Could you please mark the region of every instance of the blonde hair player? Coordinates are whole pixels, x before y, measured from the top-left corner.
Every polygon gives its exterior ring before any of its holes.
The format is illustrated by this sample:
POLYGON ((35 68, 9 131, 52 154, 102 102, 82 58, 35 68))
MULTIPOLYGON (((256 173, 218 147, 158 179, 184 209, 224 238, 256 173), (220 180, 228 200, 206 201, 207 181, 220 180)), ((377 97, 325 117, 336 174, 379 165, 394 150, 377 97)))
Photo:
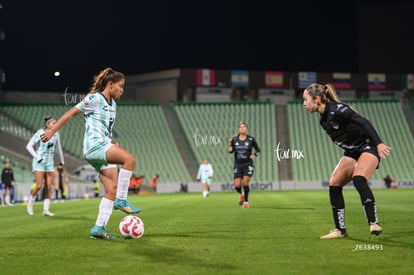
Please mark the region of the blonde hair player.
POLYGON ((84 100, 73 107, 62 116, 52 128, 42 135, 42 141, 47 142, 53 135, 57 131, 74 116, 83 113, 85 120, 85 132, 83 146, 83 151, 85 158, 95 169, 99 174, 100 181, 103 185, 105 192, 100 202, 98 215, 95 224, 90 231, 90 238, 114 239, 116 238, 108 233, 106 227, 109 221, 113 209, 122 211, 128 214, 136 214, 141 210, 127 201, 128 188, 131 176, 136 163, 135 157, 112 140, 112 129, 115 122, 116 112, 116 100, 120 98, 124 92, 125 76, 121 73, 110 68, 107 68, 99 72, 95 78, 89 93, 84 100), (121 165, 119 175, 116 164, 121 165))
POLYGON ((345 204, 342 191, 343 186, 352 180, 355 187, 359 194, 368 223, 370 232, 375 235, 379 235, 383 231, 379 223, 374 196, 367 182, 374 172, 379 166, 380 160, 385 158, 389 155, 391 148, 382 142, 377 132, 369 120, 363 117, 346 104, 340 102, 334 88, 331 84, 322 85, 322 84, 315 83, 308 86, 303 93, 303 105, 306 110, 312 113, 316 112, 320 114, 320 124, 335 144, 344 149, 344 153, 332 174, 329 183, 329 195, 335 224, 335 228, 326 235, 321 236, 321 239, 329 239, 347 237, 348 235, 345 224, 345 204))

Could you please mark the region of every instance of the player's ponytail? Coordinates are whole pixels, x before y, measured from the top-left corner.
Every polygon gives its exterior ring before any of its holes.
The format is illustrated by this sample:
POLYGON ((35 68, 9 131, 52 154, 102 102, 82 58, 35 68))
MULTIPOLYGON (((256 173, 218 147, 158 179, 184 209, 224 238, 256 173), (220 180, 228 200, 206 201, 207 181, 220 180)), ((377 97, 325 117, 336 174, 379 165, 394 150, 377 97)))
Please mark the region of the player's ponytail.
POLYGON ((313 98, 319 95, 321 103, 325 104, 328 102, 340 102, 335 89, 332 84, 328 83, 324 85, 316 83, 312 83, 314 84, 309 85, 306 89, 311 97, 313 98))
POLYGON ((107 68, 98 73, 99 74, 94 77, 94 82, 89 91, 89 93, 95 93, 98 91, 103 91, 105 88, 108 82, 112 81, 113 82, 117 82, 125 78, 125 76, 121 73, 112 69, 113 68, 107 68))
MULTIPOLYGON (((323 85, 321 84, 315 83, 310 85, 305 89, 312 98, 314 98, 317 96, 321 97, 320 98, 320 102, 324 104, 328 103, 329 102, 333 102, 342 103, 339 98, 333 85, 329 83, 323 85)), ((351 110, 356 111, 353 107, 348 105, 351 110)))

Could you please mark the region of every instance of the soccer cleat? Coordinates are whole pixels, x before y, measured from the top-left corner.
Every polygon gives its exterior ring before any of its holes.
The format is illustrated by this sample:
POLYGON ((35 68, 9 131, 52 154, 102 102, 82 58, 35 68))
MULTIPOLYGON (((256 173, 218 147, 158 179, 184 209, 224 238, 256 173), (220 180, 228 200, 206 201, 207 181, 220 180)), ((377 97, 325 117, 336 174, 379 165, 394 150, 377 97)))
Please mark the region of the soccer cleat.
POLYGON ((43 211, 43 215, 46 216, 54 216, 54 213, 53 213, 49 211, 43 211))
POLYGON ((239 205, 242 205, 244 201, 244 195, 240 195, 239 201, 239 205))
POLYGON ((96 224, 90 231, 90 238, 95 239, 104 239, 115 240, 116 238, 116 237, 109 234, 108 233, 105 227, 96 226, 96 224))
POLYGON ((370 223, 370 230, 371 234, 378 236, 379 235, 382 233, 382 227, 377 223, 370 223))
POLYGON ((243 204, 243 208, 249 208, 249 202, 244 202, 243 204))
POLYGON ((126 200, 123 200, 116 198, 114 204, 113 208, 116 210, 120 210, 126 213, 127 214, 136 214, 140 212, 140 209, 136 207, 130 203, 126 200))
POLYGON ((33 215, 34 215, 33 209, 33 205, 29 204, 27 206, 27 213, 32 216, 33 215))
POLYGON ((336 228, 332 230, 327 234, 322 236, 321 235, 320 239, 332 239, 348 237, 348 234, 346 230, 343 232, 342 232, 336 228))

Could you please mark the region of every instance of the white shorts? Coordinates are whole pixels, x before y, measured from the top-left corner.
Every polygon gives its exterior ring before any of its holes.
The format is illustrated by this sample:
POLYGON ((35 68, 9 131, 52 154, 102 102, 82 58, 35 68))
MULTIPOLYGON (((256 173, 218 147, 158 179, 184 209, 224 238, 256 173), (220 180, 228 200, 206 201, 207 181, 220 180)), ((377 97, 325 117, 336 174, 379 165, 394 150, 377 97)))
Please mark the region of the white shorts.
POLYGON ((204 177, 206 178, 201 178, 201 183, 211 184, 211 178, 209 177, 204 177))
POLYGON ((99 174, 101 170, 105 170, 105 169, 117 167, 115 164, 108 164, 106 157, 106 152, 113 144, 111 143, 105 144, 107 145, 97 147, 89 152, 85 155, 85 158, 91 166, 93 166, 97 172, 99 174))
POLYGON ((54 170, 54 162, 50 162, 43 161, 39 163, 35 160, 37 159, 33 159, 32 164, 32 172, 38 171, 45 172, 53 172, 54 170))

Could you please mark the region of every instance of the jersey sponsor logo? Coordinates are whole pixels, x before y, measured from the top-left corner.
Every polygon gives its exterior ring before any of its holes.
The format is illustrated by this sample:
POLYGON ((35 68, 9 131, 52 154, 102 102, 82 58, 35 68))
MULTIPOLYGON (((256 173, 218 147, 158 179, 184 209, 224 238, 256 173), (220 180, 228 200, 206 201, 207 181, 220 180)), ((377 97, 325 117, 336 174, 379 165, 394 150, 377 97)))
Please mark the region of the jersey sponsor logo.
POLYGON ((340 129, 339 128, 339 126, 337 122, 333 121, 331 123, 332 128, 336 130, 340 129))
POLYGON ((51 149, 49 148, 53 147, 54 144, 52 143, 48 143, 47 145, 47 149, 51 149))

